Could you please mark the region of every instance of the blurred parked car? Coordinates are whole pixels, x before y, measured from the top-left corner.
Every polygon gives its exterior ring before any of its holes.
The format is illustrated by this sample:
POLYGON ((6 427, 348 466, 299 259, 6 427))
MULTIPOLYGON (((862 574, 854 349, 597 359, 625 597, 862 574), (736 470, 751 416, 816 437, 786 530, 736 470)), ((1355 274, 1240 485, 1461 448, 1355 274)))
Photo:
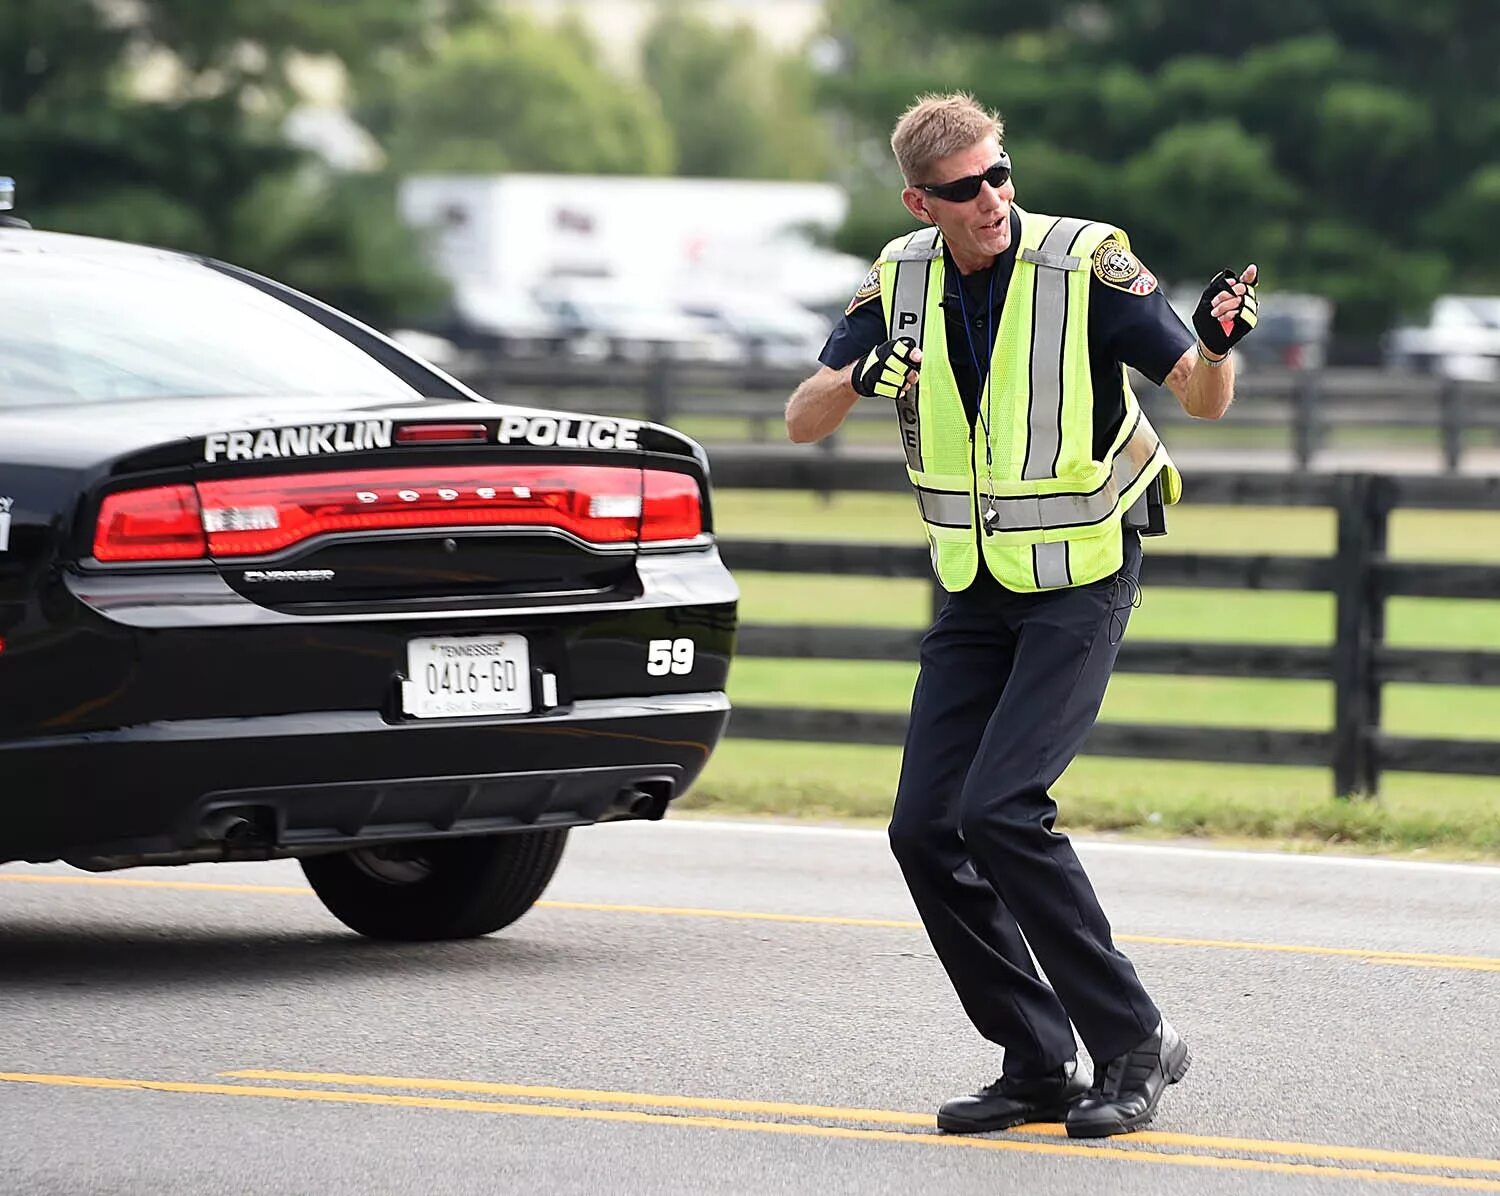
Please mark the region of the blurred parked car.
POLYGON ((1500 381, 1500 296, 1446 295, 1434 300, 1427 327, 1399 327, 1388 334, 1385 343, 1385 357, 1388 365, 1460 380, 1479 381, 1500 381))
POLYGON ((429 332, 415 329, 398 328, 388 331, 389 338, 406 351, 446 371, 456 371, 462 366, 463 354, 452 341, 429 332))
POLYGON ((0 227, 7 227, 30 228, 29 223, 19 218, 9 214, 13 206, 15 190, 14 180, 7 176, 0 176, 0 227))
POLYGON ((566 357, 596 359, 606 356, 606 344, 601 336, 581 332, 537 301, 530 293, 522 289, 459 281, 454 285, 451 308, 436 330, 461 350, 509 358, 566 357))
POLYGON ((735 343, 744 361, 768 366, 813 369, 831 328, 827 319, 784 299, 736 294, 715 297, 701 296, 684 302, 683 311, 707 321, 735 343))
POLYGON ((523 291, 482 286, 469 283, 458 283, 454 289, 455 342, 466 348, 480 348, 510 356, 533 356, 561 349, 567 339, 567 333, 561 322, 523 291))
POLYGON ((616 360, 643 361, 663 358, 732 363, 740 355, 734 340, 708 322, 670 306, 663 298, 615 283, 590 280, 556 280, 536 289, 535 296, 540 305, 572 337, 596 337, 606 348, 607 357, 616 360))
MULTIPOLYGON (((1301 292, 1259 291, 1259 320, 1253 333, 1238 344, 1235 350, 1240 369, 1275 368, 1294 370, 1315 370, 1325 366, 1335 304, 1325 297, 1301 292)), ((1202 292, 1202 286, 1174 288, 1169 297, 1170 305, 1191 330, 1192 314, 1202 292)))

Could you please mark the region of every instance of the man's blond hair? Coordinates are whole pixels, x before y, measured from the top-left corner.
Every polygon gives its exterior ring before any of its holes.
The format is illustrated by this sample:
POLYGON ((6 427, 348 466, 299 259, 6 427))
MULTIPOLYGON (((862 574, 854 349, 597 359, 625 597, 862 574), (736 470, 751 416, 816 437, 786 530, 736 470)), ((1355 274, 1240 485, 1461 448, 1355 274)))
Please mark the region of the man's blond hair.
POLYGON ((900 117, 891 135, 891 145, 906 183, 912 185, 934 181, 926 178, 926 172, 935 161, 964 150, 991 135, 1003 144, 1004 124, 999 114, 985 109, 968 93, 921 95, 900 117))

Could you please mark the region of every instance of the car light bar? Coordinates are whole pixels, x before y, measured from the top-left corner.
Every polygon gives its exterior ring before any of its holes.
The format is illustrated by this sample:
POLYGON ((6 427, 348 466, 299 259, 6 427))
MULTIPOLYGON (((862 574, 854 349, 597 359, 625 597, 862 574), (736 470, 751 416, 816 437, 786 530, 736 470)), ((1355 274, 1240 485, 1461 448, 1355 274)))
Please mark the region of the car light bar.
POLYGON ((554 528, 599 545, 692 540, 702 533, 701 496, 697 481, 686 474, 612 466, 506 465, 401 467, 218 480, 116 493, 105 498, 96 530, 94 552, 99 561, 148 561, 265 556, 327 534, 455 528, 554 528))

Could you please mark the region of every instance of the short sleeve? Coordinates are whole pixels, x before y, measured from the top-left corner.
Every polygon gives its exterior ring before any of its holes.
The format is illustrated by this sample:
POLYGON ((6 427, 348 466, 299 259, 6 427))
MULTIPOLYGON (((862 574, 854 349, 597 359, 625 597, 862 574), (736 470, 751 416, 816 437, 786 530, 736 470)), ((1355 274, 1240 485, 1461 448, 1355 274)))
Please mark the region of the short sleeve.
POLYGON ((844 315, 832 330, 819 357, 820 363, 833 369, 840 369, 856 360, 887 339, 887 323, 880 294, 878 262, 871 270, 851 300, 844 315))
POLYGON ((1112 237, 1104 241, 1094 255, 1090 306, 1096 341, 1111 358, 1138 371, 1160 386, 1182 355, 1193 343, 1193 336, 1172 309, 1154 276, 1127 246, 1112 237))

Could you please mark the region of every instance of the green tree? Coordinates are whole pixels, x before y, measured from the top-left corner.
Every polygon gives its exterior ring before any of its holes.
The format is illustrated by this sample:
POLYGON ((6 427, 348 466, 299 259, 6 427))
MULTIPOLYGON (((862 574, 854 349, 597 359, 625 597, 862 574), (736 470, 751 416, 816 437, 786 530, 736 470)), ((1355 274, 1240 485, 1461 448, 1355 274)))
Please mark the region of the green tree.
POLYGON ((524 17, 498 11, 440 38, 436 49, 423 58, 399 61, 382 77, 364 81, 361 112, 387 146, 393 163, 400 171, 491 173, 502 171, 661 174, 673 169, 672 138, 654 96, 648 89, 613 76, 601 65, 588 39, 576 27, 546 28, 524 17))
POLYGON ((0 0, 0 164, 19 180, 23 210, 38 225, 77 233, 123 237, 217 256, 281 278, 381 323, 432 305, 443 289, 422 264, 416 242, 396 220, 392 179, 344 177, 286 141, 280 129, 299 98, 288 81, 290 64, 302 53, 328 54, 357 70, 383 53, 417 48, 430 25, 467 11, 467 2, 410 4, 397 0, 349 0, 330 6, 293 4, 288 0, 143 0, 106 9, 91 0, 0 0), (139 88, 144 63, 173 74, 168 99, 146 99, 139 88), (316 192, 319 203, 265 208, 269 193, 284 197, 298 190, 316 192), (263 234, 266 225, 275 225, 274 242, 263 234))
MULTIPOLYGON (((1452 287, 1500 289, 1500 261, 1487 251, 1489 221, 1500 214, 1500 177, 1492 168, 1500 127, 1500 25, 1488 0, 1304 0, 1294 5, 1203 6, 1190 0, 1117 0, 1106 6, 1079 0, 929 0, 918 13, 894 0, 831 0, 830 20, 848 49, 848 68, 825 82, 825 98, 847 113, 869 148, 881 146, 899 112, 918 92, 966 89, 1005 115, 1021 203, 1042 210, 1075 212, 1123 222, 1157 274, 1188 282, 1221 266, 1257 260, 1267 289, 1315 290, 1338 300, 1338 328, 1363 335, 1381 331, 1401 314, 1416 315, 1435 294, 1452 287)), ((857 209, 850 226, 871 223, 857 209)))
POLYGON ((828 132, 814 109, 811 76, 806 64, 795 58, 779 58, 763 45, 754 30, 745 24, 721 30, 678 4, 665 8, 645 37, 642 56, 645 77, 658 96, 677 147, 678 173, 691 176, 755 178, 814 179, 825 177, 829 161, 828 132))

